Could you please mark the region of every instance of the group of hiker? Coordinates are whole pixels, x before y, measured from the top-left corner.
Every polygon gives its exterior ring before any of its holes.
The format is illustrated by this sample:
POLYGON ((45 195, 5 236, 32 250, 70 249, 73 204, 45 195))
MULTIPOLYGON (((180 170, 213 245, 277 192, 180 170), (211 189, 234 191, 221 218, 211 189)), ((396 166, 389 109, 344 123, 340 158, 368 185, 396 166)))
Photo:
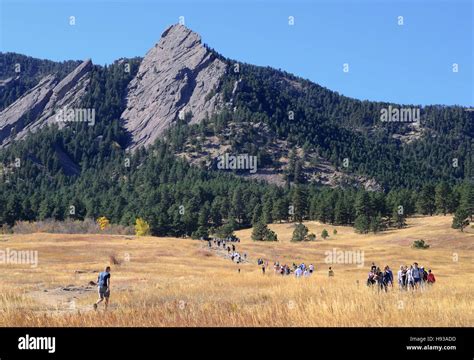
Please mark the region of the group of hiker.
MULTIPOLYGON (((284 276, 285 275, 289 275, 293 274, 296 278, 303 277, 308 277, 312 275, 315 271, 315 267, 312 263, 307 266, 304 262, 298 265, 294 263, 290 266, 286 264, 281 264, 278 262, 274 262, 273 267, 274 273, 280 275, 284 276)), ((261 267, 263 275, 268 267, 268 261, 264 261, 264 259, 260 258, 257 261, 257 265, 261 267)), ((334 276, 334 272, 331 267, 329 267, 328 276, 330 277, 334 276)))
MULTIPOLYGON (((241 242, 239 238, 234 236, 223 239, 218 238, 206 239, 209 249, 218 249, 227 252, 227 257, 231 259, 235 263, 239 264, 247 260, 247 253, 242 253, 238 252, 234 243, 237 242, 241 242)), ((278 262, 274 262, 273 267, 274 273, 284 276, 285 275, 293 275, 297 278, 311 276, 315 270, 314 264, 309 264, 308 266, 304 263, 297 265, 295 262, 290 266, 286 264, 281 264, 278 262)), ((269 263, 260 257, 257 261, 257 264, 261 269, 264 275, 269 267, 269 263)), ((331 266, 329 267, 328 274, 329 277, 334 277, 334 272, 331 266)), ((240 274, 240 267, 238 270, 240 274)))
POLYGON ((296 278, 303 277, 308 277, 312 275, 315 270, 313 263, 308 266, 304 263, 299 264, 293 263, 291 267, 285 264, 281 265, 279 262, 275 262, 273 266, 273 267, 275 274, 286 275, 290 275, 293 273, 296 278))
POLYGON ((207 240, 208 242, 208 248, 216 247, 225 251, 227 251, 227 256, 235 263, 239 264, 247 259, 247 253, 240 254, 242 253, 236 251, 236 247, 234 243, 236 242, 240 242, 240 239, 234 236, 233 237, 229 237, 225 239, 211 239, 207 240))
MULTIPOLYGON (((435 277, 431 269, 426 270, 416 262, 409 266, 401 265, 397 274, 399 290, 413 290, 422 288, 426 285, 433 285, 436 281, 435 277)), ((372 263, 367 280, 367 286, 371 287, 376 285, 379 290, 387 292, 389 287, 394 287, 394 276, 392 271, 387 264, 381 271, 381 268, 372 263)), ((237 237, 222 239, 208 239, 208 247, 213 249, 213 245, 219 249, 227 251, 227 256, 234 262, 238 264, 247 260, 247 254, 237 252, 234 242, 240 242, 237 237)), ((315 267, 312 263, 307 266, 304 262, 298 265, 294 263, 290 266, 278 262, 274 262, 273 267, 274 273, 279 275, 286 276, 293 274, 296 278, 305 277, 310 277, 315 271, 315 267)), ((105 300, 105 307, 107 310, 110 294, 110 266, 106 266, 105 271, 99 273, 97 282, 99 299, 93 305, 95 310, 101 302, 105 300)), ((265 274, 269 264, 262 257, 257 260, 257 265, 261 267, 262 273, 265 274)), ((334 274, 332 267, 329 267, 328 276, 333 278, 334 274)), ((238 271, 240 274, 240 267, 238 271)))
MULTIPOLYGON (((414 262, 412 266, 401 265, 397 275, 398 285, 400 290, 413 290, 424 287, 425 284, 434 284, 436 280, 430 268, 427 272, 424 267, 419 266, 417 262, 414 262)), ((382 271, 379 267, 372 263, 367 280, 367 286, 377 286, 381 290, 388 291, 388 288, 394 286, 394 276, 392 271, 387 264, 382 271)))

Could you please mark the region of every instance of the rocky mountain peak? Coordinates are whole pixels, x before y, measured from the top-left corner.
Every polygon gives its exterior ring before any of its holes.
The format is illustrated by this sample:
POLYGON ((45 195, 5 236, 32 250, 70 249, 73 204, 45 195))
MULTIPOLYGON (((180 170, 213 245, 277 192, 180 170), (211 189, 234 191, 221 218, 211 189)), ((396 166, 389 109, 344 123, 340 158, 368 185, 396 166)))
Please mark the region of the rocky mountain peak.
POLYGON ((202 44, 200 36, 182 25, 172 25, 164 31, 160 40, 145 56, 135 77, 129 84, 126 108, 121 117, 125 127, 131 134, 132 138, 131 148, 142 145, 149 145, 178 119, 186 114, 192 114, 191 123, 197 123, 219 109, 221 105, 220 96, 214 93, 226 68, 226 64, 220 60, 202 44))

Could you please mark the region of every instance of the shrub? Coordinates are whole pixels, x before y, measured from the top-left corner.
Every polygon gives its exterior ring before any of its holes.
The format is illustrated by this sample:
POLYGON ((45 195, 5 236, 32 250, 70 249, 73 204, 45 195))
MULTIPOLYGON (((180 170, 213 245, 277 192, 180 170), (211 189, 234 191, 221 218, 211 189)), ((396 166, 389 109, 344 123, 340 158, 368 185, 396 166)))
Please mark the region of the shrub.
POLYGON ((424 240, 415 240, 412 245, 413 248, 420 249, 426 249, 430 247, 430 245, 426 244, 424 240))
POLYGON ((125 226, 117 224, 111 224, 105 229, 101 231, 99 224, 92 219, 87 218, 82 221, 69 219, 62 221, 52 219, 48 219, 34 222, 22 221, 17 221, 11 230, 15 233, 22 234, 27 234, 39 232, 50 233, 75 234, 96 234, 103 233, 107 234, 130 235, 134 235, 134 230, 132 226, 125 226))
POLYGON ((135 229, 135 234, 138 236, 146 236, 150 235, 150 228, 149 224, 145 220, 141 218, 137 218, 136 220, 135 229))
POLYGON ((321 234, 321 236, 323 239, 327 239, 325 238, 329 237, 328 231, 325 229, 324 228, 321 234))
POLYGON ((13 233, 13 231, 12 227, 11 227, 7 224, 2 224, 4 225, 0 225, 0 234, 9 234, 13 233))
POLYGON ((97 219, 97 223, 99 226, 100 230, 105 230, 109 225, 110 227, 110 221, 104 216, 102 216, 97 219))

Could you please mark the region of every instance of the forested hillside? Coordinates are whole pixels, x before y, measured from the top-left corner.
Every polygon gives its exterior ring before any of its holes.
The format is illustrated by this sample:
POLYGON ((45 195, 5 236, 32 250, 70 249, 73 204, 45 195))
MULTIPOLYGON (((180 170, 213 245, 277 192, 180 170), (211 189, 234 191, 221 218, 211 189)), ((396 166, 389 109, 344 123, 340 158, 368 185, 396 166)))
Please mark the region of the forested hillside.
MULTIPOLYGON (((82 107, 96 110, 95 126, 75 122, 60 130, 55 125, 42 129, 0 151, 0 224, 13 225, 16 220, 63 219, 105 216, 115 223, 131 225, 138 216, 147 220, 154 235, 201 236, 216 229, 225 233, 260 222, 314 219, 327 223, 354 225, 360 232, 381 231, 388 227, 403 227, 406 217, 417 213, 426 214, 462 212, 459 216, 466 218, 474 213, 473 158, 474 121, 471 114, 460 107, 429 106, 422 109, 420 137, 406 143, 395 135, 405 136, 412 129, 406 124, 379 123, 380 108, 391 105, 351 99, 289 74, 269 68, 240 64, 239 71, 235 72, 235 62, 226 59, 228 71, 215 91, 222 95, 227 107, 196 125, 189 125, 192 114, 179 121, 152 146, 131 151, 127 149, 130 139, 119 118, 124 109, 128 83, 135 77, 141 58, 120 60, 107 67, 94 66, 82 107), (277 139, 284 142, 289 164, 284 170, 287 181, 285 187, 239 177, 237 172, 221 171, 201 165, 193 165, 176 157, 176 153, 186 151, 184 144, 191 140, 197 147, 202 139, 209 136, 226 137, 231 140, 233 152, 257 155, 262 166, 278 163, 279 159, 267 150, 277 139), (381 185, 382 191, 367 191, 354 187, 332 188, 316 186, 303 174, 304 156, 296 156, 295 148, 303 149, 304 154, 316 153, 344 172, 370 176, 381 185), (273 137, 261 138, 262 133, 250 130, 246 123, 265 124, 273 137), (244 125, 244 133, 234 134, 228 129, 231 122, 244 125), (130 71, 124 71, 124 64, 130 64, 130 71), (344 166, 344 159, 349 159, 349 166, 344 166)), ((2 61, 10 66, 18 61, 31 75, 0 92, 0 108, 4 108, 35 83, 36 79, 50 72, 66 73, 79 62, 56 63, 37 60, 14 54, 2 54, 2 61)), ((2 80, 14 74, 1 73, 2 80)))

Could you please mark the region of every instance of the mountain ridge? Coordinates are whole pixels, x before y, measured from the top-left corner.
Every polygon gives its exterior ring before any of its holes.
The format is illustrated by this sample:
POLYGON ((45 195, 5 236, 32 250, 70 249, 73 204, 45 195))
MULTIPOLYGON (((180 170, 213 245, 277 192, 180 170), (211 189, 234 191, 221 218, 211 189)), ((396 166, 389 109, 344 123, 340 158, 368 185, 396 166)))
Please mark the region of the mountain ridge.
MULTIPOLYGON (((203 43, 199 35, 179 23, 164 30, 160 39, 143 57, 134 62, 140 65, 134 74, 119 75, 130 80, 120 80, 116 105, 122 109, 114 117, 126 133, 115 140, 121 150, 136 150, 142 146, 149 147, 158 139, 167 139, 177 154, 187 158, 192 154, 194 164, 212 164, 214 159, 208 157, 222 155, 205 146, 212 136, 218 139, 228 152, 247 153, 260 159, 258 178, 278 177, 277 183, 306 182, 336 186, 352 186, 356 183, 378 190, 404 185, 410 182, 416 168, 427 177, 459 179, 472 177, 472 139, 474 131, 471 114, 463 113, 461 107, 426 106, 421 109, 420 123, 381 123, 380 108, 401 105, 352 99, 307 80, 280 70, 247 64, 226 58, 203 43), (416 153, 440 153, 443 161, 427 165, 416 159, 416 153), (247 124, 263 125, 269 129, 258 136, 242 130, 247 124), (293 174, 295 166, 288 166, 287 155, 294 151, 299 176, 293 174), (458 158, 459 167, 453 170, 449 161, 458 158), (275 152, 270 143, 286 144, 275 152), (389 178, 400 167, 399 180, 389 178), (181 134, 178 142, 172 132, 181 134), (438 174, 430 170, 430 166, 436 167, 438 174), (456 121, 448 121, 453 115, 456 121)), ((85 61, 60 80, 71 80, 62 97, 83 79, 82 83, 70 97, 70 101, 56 102, 50 92, 50 103, 45 114, 35 114, 25 122, 27 113, 34 109, 35 101, 21 111, 11 110, 12 103, 0 113, 0 142, 4 148, 15 139, 24 139, 30 131, 34 132, 54 122, 52 115, 60 106, 100 107, 104 103, 87 101, 93 88, 88 79, 98 69, 106 69, 85 61), (16 124, 20 126, 13 137, 9 134, 16 124), (85 74, 81 74, 81 65, 88 69, 85 74), (76 78, 73 71, 78 71, 80 76, 76 78), (15 113, 13 119, 5 115, 15 113)), ((124 71, 130 59, 120 59, 113 64, 115 71, 124 71)), ((20 103, 28 95, 28 91, 15 101, 20 103)), ((58 79, 48 87, 59 86, 58 79)), ((59 128, 71 126, 58 122, 59 128)), ((7 77, 5 88, 13 80, 7 77)), ((80 166, 81 159, 75 159, 76 165, 80 166)))

